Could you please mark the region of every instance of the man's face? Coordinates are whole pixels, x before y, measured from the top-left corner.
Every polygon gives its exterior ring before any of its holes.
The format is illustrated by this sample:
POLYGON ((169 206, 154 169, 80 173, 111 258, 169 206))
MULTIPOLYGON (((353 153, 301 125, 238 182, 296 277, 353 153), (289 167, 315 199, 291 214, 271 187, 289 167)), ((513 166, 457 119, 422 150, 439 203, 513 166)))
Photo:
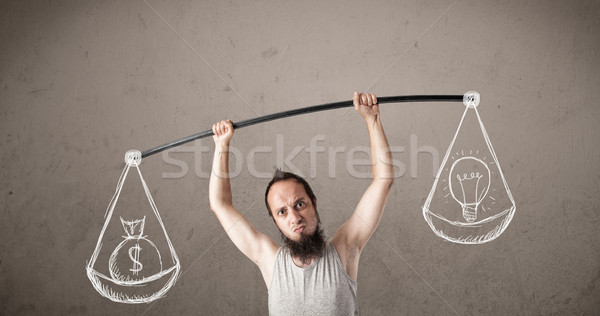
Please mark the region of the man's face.
POLYGON ((288 238, 294 241, 299 241, 301 237, 311 235, 316 231, 318 223, 318 217, 316 212, 316 208, 307 194, 302 184, 293 179, 286 179, 273 184, 270 189, 267 198, 272 214, 274 221, 282 233, 288 238))

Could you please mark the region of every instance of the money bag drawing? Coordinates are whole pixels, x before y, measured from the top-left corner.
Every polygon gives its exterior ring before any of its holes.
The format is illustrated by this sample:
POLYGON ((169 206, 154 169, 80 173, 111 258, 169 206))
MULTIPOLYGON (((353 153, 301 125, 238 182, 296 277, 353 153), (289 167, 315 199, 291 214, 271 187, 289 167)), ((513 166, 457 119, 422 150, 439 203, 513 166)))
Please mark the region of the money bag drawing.
POLYGON ((172 245, 153 199, 140 171, 141 153, 134 150, 128 152, 125 156, 126 165, 118 182, 116 190, 106 212, 105 221, 95 249, 86 267, 88 277, 96 290, 103 296, 115 302, 131 304, 142 303, 149 303, 164 296, 177 280, 180 272, 180 265, 179 260, 172 245), (115 207, 120 195, 128 173, 131 168, 136 169, 152 212, 147 212, 148 207, 142 208, 135 213, 128 208, 124 208, 131 217, 115 216, 115 207), (152 225, 152 230, 147 231, 148 225, 152 225), (149 216, 139 214, 146 211, 149 216))
POLYGON ((143 235, 145 220, 145 216, 142 220, 138 219, 131 221, 125 221, 120 217, 126 234, 125 238, 114 250, 109 259, 109 266, 110 274, 113 279, 128 282, 136 282, 154 275, 158 275, 162 270, 162 262, 160 252, 154 243, 143 235))
POLYGON ((490 241, 499 236, 507 227, 515 213, 515 203, 502 172, 499 162, 477 110, 480 98, 478 92, 466 92, 463 102, 466 107, 455 135, 447 150, 429 195, 423 207, 423 216, 436 235, 452 242, 464 244, 478 244, 490 241))

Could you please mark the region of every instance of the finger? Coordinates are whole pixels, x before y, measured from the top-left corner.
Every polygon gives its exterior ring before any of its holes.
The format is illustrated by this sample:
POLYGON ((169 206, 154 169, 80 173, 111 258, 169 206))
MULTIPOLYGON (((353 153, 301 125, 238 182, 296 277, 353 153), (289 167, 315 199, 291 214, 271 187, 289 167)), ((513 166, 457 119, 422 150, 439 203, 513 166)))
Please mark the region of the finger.
POLYGON ((373 104, 371 96, 369 93, 365 93, 365 94, 367 98, 367 104, 368 106, 372 106, 373 104))
POLYGON ((371 94, 372 101, 374 105, 377 104, 378 104, 376 95, 375 94, 371 94))
POLYGON ((358 92, 355 91, 353 95, 353 102, 355 109, 358 109, 359 103, 359 96, 358 92))
POLYGON ((218 135, 217 132, 217 128, 216 130, 217 126, 217 123, 216 123, 212 125, 212 130, 214 135, 218 135))
POLYGON ((366 95, 365 93, 361 93, 361 105, 366 105, 368 104, 368 100, 366 95))
POLYGON ((229 130, 233 131, 234 127, 233 129, 233 122, 231 120, 228 120, 224 121, 224 123, 228 130, 229 130))
POLYGON ((222 135, 226 133, 226 127, 223 120, 219 124, 219 131, 220 135, 222 135))

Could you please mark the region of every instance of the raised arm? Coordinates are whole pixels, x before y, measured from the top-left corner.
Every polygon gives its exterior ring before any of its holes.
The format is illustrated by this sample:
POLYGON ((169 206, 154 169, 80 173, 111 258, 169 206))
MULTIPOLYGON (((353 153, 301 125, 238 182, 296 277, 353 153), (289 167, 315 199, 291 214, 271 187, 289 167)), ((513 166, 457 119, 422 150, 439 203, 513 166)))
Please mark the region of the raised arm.
POLYGON ((229 174, 229 145, 234 133, 233 125, 231 121, 222 121, 213 125, 213 138, 215 145, 215 151, 211 176, 209 186, 209 197, 211 210, 215 213, 219 221, 230 238, 240 251, 257 264, 261 271, 268 288, 270 283, 273 263, 278 246, 272 239, 255 229, 247 219, 234 207, 233 202, 229 174))
POLYGON ((364 193, 353 214, 338 230, 334 236, 333 241, 345 267, 350 276, 356 278, 358 265, 358 259, 364 247, 379 224, 394 178, 391 152, 383 128, 376 96, 372 94, 355 92, 353 98, 355 110, 364 118, 368 131, 370 144, 372 171, 372 181, 364 193))

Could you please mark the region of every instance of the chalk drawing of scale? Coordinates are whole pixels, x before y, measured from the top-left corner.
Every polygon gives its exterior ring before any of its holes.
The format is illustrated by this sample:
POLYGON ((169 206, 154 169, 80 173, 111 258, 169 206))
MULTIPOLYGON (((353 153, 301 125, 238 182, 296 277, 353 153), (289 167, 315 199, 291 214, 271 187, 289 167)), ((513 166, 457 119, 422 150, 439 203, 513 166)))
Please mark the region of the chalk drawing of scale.
POLYGON ((515 203, 486 130, 477 109, 480 101, 480 95, 476 92, 467 92, 462 100, 466 107, 458 126, 457 130, 446 152, 430 192, 423 207, 423 216, 436 235, 452 242, 463 244, 481 244, 495 239, 506 229, 513 217, 516 209, 515 203))
POLYGON ((176 281, 180 273, 180 263, 166 230, 152 196, 139 168, 141 161, 141 151, 131 150, 125 154, 125 167, 118 181, 116 190, 108 206, 105 217, 105 222, 102 229, 95 249, 86 267, 88 277, 97 291, 103 296, 115 302, 131 304, 142 303, 149 303, 164 296, 176 281), (147 216, 131 219, 125 219, 119 215, 120 224, 115 219, 115 209, 128 174, 131 168, 136 169, 152 212, 153 222, 160 232, 154 231, 152 237, 144 234, 147 221, 147 216), (106 232, 118 233, 123 239, 114 248, 110 247, 110 242, 114 240, 106 237, 106 232), (152 240, 161 240, 162 252, 152 240))
MULTIPOLYGON (((145 151, 131 150, 125 154, 125 166, 106 212, 104 225, 100 233, 96 247, 87 265, 87 274, 95 289, 102 295, 113 301, 130 304, 151 302, 164 296, 177 280, 181 270, 180 263, 140 169, 142 159, 171 148, 199 139, 214 135, 211 129, 145 151), (126 178, 131 168, 136 169, 152 211, 151 217, 160 229, 151 236, 144 235, 144 228, 149 218, 120 218, 120 225, 114 224, 114 211, 126 178), (120 235, 125 230, 124 239, 112 249, 105 251, 103 240, 109 226, 119 226, 120 235), (158 247, 152 240, 156 238, 163 240, 162 246, 158 247), (100 260, 103 255, 109 259, 100 260)), ((510 223, 515 211, 515 204, 486 131, 477 110, 480 98, 478 92, 468 92, 463 95, 415 95, 379 97, 377 103, 430 102, 463 102, 466 107, 456 133, 447 151, 423 209, 424 218, 436 235, 452 242, 466 244, 476 244, 491 241, 500 235, 510 223)), ((280 112, 234 123, 235 129, 292 116, 354 106, 351 100, 318 105, 280 112)))

